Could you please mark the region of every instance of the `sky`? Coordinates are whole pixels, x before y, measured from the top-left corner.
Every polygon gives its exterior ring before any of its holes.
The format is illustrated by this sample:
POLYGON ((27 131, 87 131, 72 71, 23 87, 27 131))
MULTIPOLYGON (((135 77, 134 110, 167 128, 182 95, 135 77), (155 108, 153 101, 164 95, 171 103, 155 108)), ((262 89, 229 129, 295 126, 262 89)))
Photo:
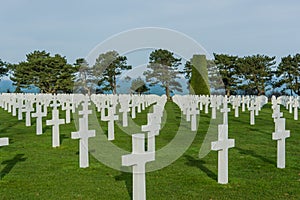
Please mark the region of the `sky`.
POLYGON ((75 0, 0 0, 0 59, 12 63, 17 63, 25 60, 27 54, 36 50, 45 50, 53 54, 57 53, 66 57, 69 63, 74 63, 77 58, 86 57, 93 48, 111 36, 130 29, 146 27, 160 27, 178 31, 192 38, 204 47, 209 54, 222 53, 241 56, 259 54, 263 54, 280 58, 289 54, 295 54, 299 52, 300 42, 300 28, 299 24, 300 14, 300 1, 296 0, 207 0, 188 0, 184 1, 174 0, 153 0, 149 1, 135 0, 111 0, 107 1, 97 0, 87 0, 83 1, 75 0))

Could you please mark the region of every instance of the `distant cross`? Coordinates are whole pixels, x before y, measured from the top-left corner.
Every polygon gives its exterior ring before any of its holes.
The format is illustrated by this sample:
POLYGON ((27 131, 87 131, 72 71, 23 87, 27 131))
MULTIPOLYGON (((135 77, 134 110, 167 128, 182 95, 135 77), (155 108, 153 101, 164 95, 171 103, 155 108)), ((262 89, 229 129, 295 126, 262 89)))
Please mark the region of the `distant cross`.
POLYGON ((58 102, 57 98, 55 96, 52 101, 52 104, 50 104, 50 108, 51 106, 54 110, 58 110, 57 109, 60 105, 58 102))
POLYGON ((220 110, 223 114, 223 124, 227 125, 228 123, 228 112, 230 112, 230 108, 228 108, 228 103, 227 96, 225 96, 223 100, 223 108, 220 110))
POLYGON ((21 96, 17 96, 18 111, 18 120, 22 120, 23 118, 23 104, 24 98, 23 100, 23 95, 19 95, 21 96))
POLYGON ((211 117, 212 119, 216 119, 216 114, 217 104, 217 100, 215 96, 212 96, 211 99, 211 106, 210 107, 212 108, 212 112, 211 117))
POLYGON ((65 103, 64 108, 63 106, 63 110, 65 110, 66 116, 66 123, 70 123, 71 119, 70 115, 72 107, 72 102, 71 104, 70 100, 67 100, 65 103))
POLYGON ((88 150, 89 152, 88 143, 88 139, 91 137, 95 137, 95 130, 88 130, 88 127, 87 118, 83 117, 81 118, 79 118, 79 131, 77 132, 72 132, 71 134, 71 138, 74 139, 78 139, 80 140, 79 145, 79 158, 80 156, 79 162, 80 168, 85 168, 89 166, 89 159, 88 150))
POLYGON ((31 101, 26 101, 25 105, 25 109, 23 111, 27 112, 26 113, 26 122, 25 122, 27 127, 30 126, 31 126, 31 112, 35 110, 33 109, 31 101))
POLYGON ((155 118, 156 117, 154 113, 148 113, 147 116, 147 121, 148 121, 147 125, 142 125, 141 127, 142 131, 144 131, 148 133, 147 138, 147 151, 152 152, 156 151, 155 150, 155 136, 159 135, 160 125, 155 118))
POLYGON ((255 115, 254 110, 255 112, 255 107, 253 101, 251 101, 251 103, 249 107, 248 108, 249 112, 250 110, 250 125, 254 125, 255 123, 255 118, 254 113, 255 115))
POLYGON ((235 117, 239 117, 239 113, 240 99, 237 97, 235 97, 234 102, 232 103, 234 103, 235 117))
POLYGON ((199 109, 198 111, 197 108, 197 104, 192 104, 190 108, 189 113, 191 116, 191 131, 197 131, 197 115, 201 114, 200 113, 199 109))
POLYGON ((52 147, 56 147, 60 146, 60 136, 59 125, 64 124, 65 124, 65 120, 63 119, 59 119, 59 110, 57 109, 53 109, 52 112, 52 119, 50 120, 46 120, 46 125, 52 125, 52 147))
POLYGON ((114 121, 119 119, 119 116, 114 114, 114 108, 112 107, 108 107, 108 114, 109 115, 105 116, 105 110, 103 109, 101 113, 101 120, 104 121, 108 121, 108 140, 114 140, 114 121))
POLYGON ((234 147, 235 145, 234 139, 228 139, 228 125, 224 125, 224 124, 218 126, 218 141, 212 142, 211 145, 211 150, 219 151, 218 152, 218 183, 223 184, 227 184, 228 182, 228 149, 234 147))
POLYGON ((37 135, 41 135, 42 133, 42 117, 46 117, 47 115, 47 113, 46 112, 42 112, 42 106, 40 102, 36 102, 36 112, 31 114, 33 116, 31 117, 36 117, 36 133, 37 135))
POLYGON ((119 112, 122 112, 122 123, 123 127, 127 127, 128 125, 128 113, 130 110, 129 106, 130 96, 126 95, 123 95, 119 97, 119 100, 121 108, 120 107, 119 112))
POLYGON ((298 120, 298 112, 299 102, 297 98, 294 98, 293 104, 294 110, 294 120, 298 120))
POLYGON ((291 96, 290 95, 288 103, 289 107, 289 113, 292 113, 293 101, 293 97, 291 96))
POLYGON ((285 168, 285 139, 289 137, 290 137, 290 132, 289 130, 285 130, 285 118, 280 118, 276 120, 276 126, 275 126, 277 130, 272 134, 272 138, 273 140, 277 140, 277 168, 285 168))
POLYGON ((145 177, 146 171, 146 162, 150 162, 155 160, 155 152, 145 152, 145 147, 144 134, 133 134, 132 137, 132 153, 127 155, 123 155, 122 158, 122 165, 125 166, 132 166, 133 176, 133 200, 145 200, 146 198, 146 181, 145 177))
POLYGON ((280 111, 280 105, 276 105, 278 104, 274 105, 273 104, 273 109, 272 118, 274 118, 274 122, 276 122, 277 119, 281 117, 283 117, 283 113, 281 112, 280 111))

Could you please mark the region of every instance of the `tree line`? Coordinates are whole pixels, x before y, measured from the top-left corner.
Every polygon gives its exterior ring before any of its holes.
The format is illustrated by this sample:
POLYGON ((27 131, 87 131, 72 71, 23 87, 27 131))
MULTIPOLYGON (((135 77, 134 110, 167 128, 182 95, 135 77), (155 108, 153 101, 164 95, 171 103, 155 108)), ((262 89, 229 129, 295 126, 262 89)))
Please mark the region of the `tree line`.
MULTIPOLYGON (((68 64, 67 59, 59 54, 52 55, 45 51, 35 51, 26 55, 26 60, 16 64, 12 64, 5 62, 0 59, 0 76, 8 75, 16 87, 15 92, 22 92, 23 88, 38 87, 41 93, 67 93, 78 92, 87 94, 96 93, 102 93, 106 91, 116 94, 118 86, 117 81, 123 72, 132 68, 127 62, 127 57, 119 55, 117 51, 110 51, 100 54, 92 66, 83 58, 78 58, 74 64, 68 64)), ((224 93, 228 95, 237 94, 264 95, 269 89, 272 94, 280 95, 288 93, 289 95, 300 94, 300 54, 292 55, 281 58, 281 62, 277 65, 274 57, 263 55, 256 55, 240 57, 231 55, 215 53, 213 60, 205 60, 207 69, 203 71, 208 74, 208 79, 210 90, 204 93, 224 93)), ((150 53, 147 69, 143 74, 146 78, 139 77, 133 80, 129 76, 124 79, 131 82, 131 92, 140 94, 149 91, 150 87, 156 85, 160 85, 164 90, 169 99, 171 92, 178 91, 182 91, 182 86, 178 80, 182 74, 187 80, 188 85, 193 84, 193 87, 203 87, 203 83, 194 83, 192 78, 193 70, 193 59, 183 62, 181 58, 177 58, 172 52, 162 49, 156 49, 150 53)))

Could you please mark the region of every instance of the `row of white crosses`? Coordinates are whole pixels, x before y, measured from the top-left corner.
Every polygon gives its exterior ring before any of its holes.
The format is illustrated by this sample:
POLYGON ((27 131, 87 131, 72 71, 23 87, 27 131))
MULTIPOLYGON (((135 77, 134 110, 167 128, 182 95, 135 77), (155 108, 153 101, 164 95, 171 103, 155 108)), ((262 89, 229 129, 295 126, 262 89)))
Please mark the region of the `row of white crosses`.
POLYGON ((193 95, 182 96, 180 95, 174 95, 172 99, 173 99, 174 103, 176 103, 179 107, 184 116, 185 114, 186 116, 186 121, 191 122, 191 130, 193 131, 197 131, 197 115, 201 116, 200 115, 200 111, 202 107, 203 103, 202 99, 203 100, 204 100, 204 104, 208 106, 208 102, 205 102, 208 98, 199 98, 199 96, 193 95))
MULTIPOLYGON (((277 102, 282 105, 286 107, 287 110, 289 110, 289 113, 293 113, 294 111, 294 120, 298 120, 298 109, 300 105, 299 101, 299 97, 297 96, 293 97, 295 96, 281 96, 277 98, 277 102)), ((276 99, 275 96, 274 98, 276 99)))
MULTIPOLYGON (((211 150, 218 151, 218 183, 223 184, 228 184, 228 149, 234 147, 234 139, 228 139, 228 112, 230 112, 230 108, 228 108, 228 103, 229 101, 226 95, 225 97, 219 96, 211 96, 210 100, 211 104, 212 112, 212 119, 216 119, 216 109, 220 109, 221 113, 223 113, 223 124, 218 125, 218 141, 211 142, 211 150)), ((173 97, 173 101, 178 105, 182 112, 182 113, 186 115, 188 122, 190 119, 190 112, 192 115, 192 119, 195 118, 196 114, 199 114, 198 105, 199 100, 201 105, 201 100, 207 101, 208 98, 203 98, 195 96, 188 95, 184 96, 176 95, 173 97)), ((195 129, 196 120, 191 120, 191 131, 197 131, 197 128, 195 129)), ((207 102, 203 103, 207 105, 207 102)))
POLYGON ((132 166, 133 180, 133 200, 146 200, 146 163, 150 162, 155 160, 155 137, 159 134, 161 119, 163 115, 164 106, 167 100, 166 96, 164 95, 157 100, 157 104, 153 105, 153 113, 148 113, 147 118, 147 125, 142 126, 142 131, 147 132, 147 150, 145 150, 145 135, 141 133, 135 134, 132 135, 132 153, 127 155, 122 155, 122 166, 132 166))

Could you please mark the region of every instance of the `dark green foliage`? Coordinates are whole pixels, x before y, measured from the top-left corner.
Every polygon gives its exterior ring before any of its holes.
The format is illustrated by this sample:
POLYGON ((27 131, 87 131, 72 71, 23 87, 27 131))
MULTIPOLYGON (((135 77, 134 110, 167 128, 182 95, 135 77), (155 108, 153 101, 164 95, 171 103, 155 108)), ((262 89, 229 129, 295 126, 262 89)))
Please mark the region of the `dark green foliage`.
POLYGON ((202 95, 206 95, 210 94, 210 88, 208 78, 207 62, 206 57, 205 55, 194 55, 191 61, 191 65, 190 68, 192 69, 190 87, 190 92, 191 94, 202 95))
POLYGON ((143 81, 141 77, 137 77, 139 78, 132 80, 131 87, 130 89, 135 93, 140 94, 142 94, 148 91, 149 91, 149 89, 146 84, 144 80, 143 81))
POLYGON ((271 57, 263 55, 254 55, 252 56, 247 56, 238 59, 238 68, 243 81, 240 86, 240 88, 244 90, 248 94, 263 95, 265 95, 266 88, 271 82, 275 63, 275 57, 271 57))
POLYGON ((32 86, 38 87, 42 93, 56 93, 60 92, 67 93, 72 92, 73 86, 74 77, 75 77, 76 68, 69 64, 67 62, 66 58, 61 56, 58 54, 52 56, 48 53, 44 51, 33 51, 35 52, 26 55, 26 61, 13 65, 12 66, 13 75, 11 79, 18 88, 28 88, 32 86))
POLYGON ((7 73, 8 72, 7 63, 3 62, 0 58, 0 77, 5 76, 7 73))
POLYGON ((167 50, 160 49, 152 51, 149 58, 149 63, 147 67, 149 70, 145 71, 144 74, 146 77, 146 82, 150 82, 150 86, 152 86, 160 83, 161 85, 165 90, 166 95, 169 100, 170 98, 170 92, 173 91, 182 91, 182 87, 180 83, 176 80, 179 76, 180 72, 178 71, 178 67, 181 63, 180 64, 181 59, 176 58, 173 53, 167 50))
POLYGON ((287 86, 286 87, 282 89, 284 90, 282 92, 287 89, 291 90, 290 91, 290 95, 295 94, 300 95, 300 54, 296 54, 295 56, 288 55, 288 56, 282 58, 280 63, 276 71, 276 74, 277 80, 274 85, 276 86, 274 87, 280 87, 283 85, 287 86))
POLYGON ((236 56, 232 56, 224 54, 218 54, 214 53, 214 61, 215 65, 219 72, 220 77, 221 76, 226 94, 228 96, 238 89, 238 84, 242 82, 241 81, 239 78, 240 71, 239 70, 237 65, 237 61, 238 57, 236 56))
POLYGON ((116 94, 117 85, 116 83, 117 77, 121 75, 122 74, 122 70, 128 70, 132 68, 130 65, 127 65, 127 60, 126 56, 121 56, 115 51, 110 51, 99 55, 94 66, 93 67, 93 74, 98 83, 102 90, 106 91, 110 91, 114 94, 116 94))

